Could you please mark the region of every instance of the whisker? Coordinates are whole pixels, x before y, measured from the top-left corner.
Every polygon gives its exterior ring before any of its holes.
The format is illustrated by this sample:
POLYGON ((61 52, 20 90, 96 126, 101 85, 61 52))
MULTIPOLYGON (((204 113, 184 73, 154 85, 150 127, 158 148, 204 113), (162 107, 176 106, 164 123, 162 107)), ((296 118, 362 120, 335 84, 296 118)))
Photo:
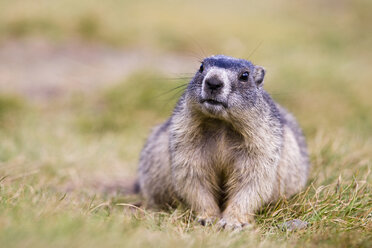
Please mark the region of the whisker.
POLYGON ((259 50, 257 49, 262 45, 263 41, 262 39, 259 43, 248 56, 247 59, 250 59, 252 55, 257 51, 255 50, 259 50))
POLYGON ((206 54, 204 49, 203 48, 196 40, 191 37, 192 40, 194 44, 198 47, 199 51, 201 51, 202 55, 204 58, 207 57, 207 54, 206 54))
MULTIPOLYGON (((175 90, 180 89, 170 97, 164 100, 165 101, 163 106, 164 108, 169 104, 176 98, 179 98, 180 97, 180 93, 183 92, 185 92, 183 91, 187 88, 186 87, 184 88, 178 87, 174 89, 172 89, 172 91, 175 90)), ((186 86, 185 84, 184 86, 186 86)))
POLYGON ((190 80, 193 78, 191 77, 176 77, 172 78, 165 78, 164 80, 174 81, 181 80, 190 80))
POLYGON ((174 100, 176 97, 180 97, 179 93, 180 95, 180 93, 185 91, 186 87, 184 88, 182 88, 172 95, 170 98, 166 99, 168 103, 172 100, 174 100))
POLYGON ((188 50, 184 50, 184 55, 187 55, 185 56, 190 57, 198 61, 203 60, 203 58, 198 54, 193 51, 188 50))
POLYGON ((166 91, 167 92, 164 92, 154 97, 156 98, 166 95, 178 89, 182 88, 182 90, 186 89, 186 88, 188 84, 189 83, 186 83, 182 84, 171 89, 166 91))

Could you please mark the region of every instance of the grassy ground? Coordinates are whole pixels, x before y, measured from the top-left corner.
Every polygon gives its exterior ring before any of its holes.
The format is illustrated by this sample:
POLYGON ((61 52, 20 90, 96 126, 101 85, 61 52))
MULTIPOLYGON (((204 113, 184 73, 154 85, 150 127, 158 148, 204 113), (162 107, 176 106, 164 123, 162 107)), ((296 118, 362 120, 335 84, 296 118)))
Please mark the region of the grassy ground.
MULTIPOLYGON (((165 119, 170 113, 180 93, 176 90, 167 92, 188 80, 169 78, 152 69, 139 71, 110 88, 86 94, 74 94, 67 100, 36 104, 21 95, 0 95, 0 247, 145 247, 247 247, 372 247, 372 216, 371 159, 372 143, 372 71, 371 33, 367 31, 371 18, 372 7, 369 1, 313 1, 307 4, 267 1, 254 4, 241 1, 230 1, 228 7, 223 1, 175 1, 54 1, 12 1, 0 0, 0 33, 2 41, 37 36, 62 43, 71 38, 134 49, 145 48, 166 53, 173 52, 191 54, 200 58, 207 54, 224 53, 234 56, 249 58, 267 69, 266 89, 281 103, 295 113, 307 136, 313 166, 308 185, 304 192, 286 201, 265 207, 256 215, 256 229, 234 234, 199 226, 189 211, 181 209, 165 213, 129 207, 141 200, 136 196, 115 193, 115 185, 128 182, 135 176, 139 152, 151 127, 165 119), (308 229, 295 232, 282 231, 282 222, 295 218, 310 222, 308 229)), ((199 65, 195 58, 195 69, 199 65)))

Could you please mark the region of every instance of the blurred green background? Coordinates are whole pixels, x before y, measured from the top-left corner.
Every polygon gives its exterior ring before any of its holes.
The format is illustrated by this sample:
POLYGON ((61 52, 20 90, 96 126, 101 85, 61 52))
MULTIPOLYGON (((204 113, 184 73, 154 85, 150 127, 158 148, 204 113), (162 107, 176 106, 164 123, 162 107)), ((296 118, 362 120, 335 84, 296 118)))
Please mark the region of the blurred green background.
POLYGON ((17 247, 35 246, 43 247, 68 245, 72 247, 126 244, 131 247, 159 245, 165 247, 177 244, 196 246, 242 246, 248 242, 271 247, 273 239, 276 246, 299 245, 305 246, 324 245, 368 246, 372 240, 367 235, 371 228, 371 204, 370 182, 372 136, 372 1, 366 0, 293 1, 275 0, 253 1, 234 0, 230 1, 179 1, 59 0, 0 0, 0 244, 17 247), (152 126, 161 122, 169 116, 185 84, 190 80, 203 57, 220 54, 248 59, 267 68, 265 87, 277 101, 293 112, 302 126, 307 137, 313 166, 307 200, 321 215, 289 211, 275 217, 264 214, 258 222, 265 235, 230 238, 225 234, 207 233, 197 227, 190 233, 186 224, 170 217, 156 216, 139 221, 123 215, 116 203, 133 201, 115 193, 122 183, 135 177, 139 152, 152 126), (282 237, 279 230, 272 230, 272 222, 300 216, 313 224, 313 229, 303 234, 282 237), (327 205, 346 206, 342 210, 324 212, 317 208, 317 190, 344 184, 344 196, 327 205), (360 193, 359 206, 350 209, 342 201, 360 193), (362 191, 352 192, 363 183, 368 185, 362 191), (150 237, 142 240, 143 232, 150 237), (171 238, 166 232, 172 233, 176 236, 171 238), (319 232, 329 232, 324 237, 319 232))
MULTIPOLYGON (((163 1, 120 1, 114 0, 104 1, 2 1, 0 3, 0 40, 4 43, 14 40, 41 39, 47 42, 47 47, 67 45, 79 41, 80 47, 87 43, 92 47, 93 53, 105 46, 110 48, 110 53, 115 53, 115 49, 134 52, 135 60, 141 58, 142 53, 135 51, 156 52, 156 58, 170 54, 179 54, 184 56, 177 61, 177 57, 160 67, 163 73, 174 64, 188 63, 182 73, 163 76, 175 79, 192 75, 200 60, 204 57, 213 54, 223 54, 248 59, 267 68, 266 86, 276 99, 295 112, 301 121, 310 129, 330 124, 333 129, 337 127, 349 127, 355 132, 369 132, 371 125, 371 104, 369 93, 371 86, 371 53, 372 36, 370 26, 372 19, 370 14, 371 2, 366 0, 348 1, 315 1, 307 2, 269 1, 250 2, 242 1, 163 1)), ((151 67, 163 62, 155 60, 144 68, 137 65, 129 71, 134 73, 138 70, 157 72, 151 67)), ((170 79, 160 83, 163 90, 171 87, 170 79)), ((50 54, 49 60, 64 54, 50 54)), ((18 59, 22 59, 22 50, 13 56, 18 55, 18 59)), ((108 55, 103 50, 102 61, 108 55)), ((1 84, 10 83, 5 78, 1 84)), ((128 92, 132 89, 124 89, 128 92)))

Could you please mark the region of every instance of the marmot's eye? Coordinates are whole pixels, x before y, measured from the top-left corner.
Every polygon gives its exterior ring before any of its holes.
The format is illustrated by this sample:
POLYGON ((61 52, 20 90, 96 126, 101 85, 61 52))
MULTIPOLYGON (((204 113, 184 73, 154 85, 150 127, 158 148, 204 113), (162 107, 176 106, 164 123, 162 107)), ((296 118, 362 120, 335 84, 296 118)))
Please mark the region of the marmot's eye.
POLYGON ((239 80, 242 81, 247 81, 249 76, 249 72, 245 71, 247 72, 243 72, 239 77, 239 80))
POLYGON ((200 74, 201 73, 204 71, 204 65, 202 62, 199 69, 200 74))

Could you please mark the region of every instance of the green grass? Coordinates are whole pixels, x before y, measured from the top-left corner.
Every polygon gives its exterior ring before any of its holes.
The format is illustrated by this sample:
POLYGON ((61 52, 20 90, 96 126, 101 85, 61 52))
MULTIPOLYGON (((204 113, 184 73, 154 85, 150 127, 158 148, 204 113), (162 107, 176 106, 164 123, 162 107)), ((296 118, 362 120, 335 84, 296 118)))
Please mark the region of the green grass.
MULTIPOLYGON (((113 247, 117 246, 132 247, 154 246, 166 247, 179 246, 244 247, 248 245, 256 245, 262 247, 282 246, 321 247, 335 246, 340 247, 367 247, 371 245, 372 214, 371 169, 370 151, 372 146, 370 137, 358 135, 346 128, 331 132, 325 132, 326 127, 317 127, 308 136, 313 167, 309 184, 304 192, 288 200, 264 207, 256 216, 256 229, 236 234, 220 231, 214 227, 206 228, 198 225, 189 211, 180 209, 165 213, 134 209, 126 204, 135 204, 140 200, 137 196, 113 195, 104 193, 99 185, 109 181, 124 180, 135 175, 139 152, 150 127, 168 115, 173 106, 163 107, 167 95, 155 97, 159 92, 148 83, 148 77, 161 78, 158 74, 148 74, 137 73, 127 81, 93 96, 87 96, 60 106, 53 105, 47 108, 35 106, 22 115, 14 118, 23 121, 15 121, 11 128, 3 127, 0 131, 1 185, 0 192, 0 243, 10 247, 61 247, 68 246, 113 247), (295 218, 309 222, 309 229, 291 233, 282 230, 281 224, 295 218), (143 86, 131 82, 137 77, 143 86), (146 104, 136 99, 146 99, 146 104)), ((179 83, 165 80, 164 88, 170 88, 179 83)))
POLYGON ((331 2, 318 1, 292 3, 271 0, 258 2, 230 1, 228 5, 222 1, 87 1, 17 1, 0 0, 0 40, 23 39, 36 36, 63 43, 73 39, 119 46, 125 49, 148 49, 164 53, 177 52, 200 58, 205 55, 221 53, 251 59, 267 69, 265 87, 275 99, 293 112, 303 127, 308 141, 312 165, 309 183, 304 191, 290 199, 265 207, 257 214, 255 228, 236 234, 198 225, 190 212, 184 209, 167 212, 157 212, 129 207, 141 200, 136 196, 110 194, 105 191, 105 186, 135 177, 139 152, 152 126, 167 119, 180 93, 177 89, 167 92, 186 82, 166 77, 151 68, 139 71, 111 88, 89 94, 76 95, 62 103, 35 104, 21 97, 0 95, 0 247, 9 247, 248 247, 372 247, 372 217, 371 159, 372 143, 372 71, 372 34, 368 31, 371 21, 371 2, 366 0, 331 2), (291 233, 281 229, 282 223, 295 218, 310 222, 307 229, 291 233))

